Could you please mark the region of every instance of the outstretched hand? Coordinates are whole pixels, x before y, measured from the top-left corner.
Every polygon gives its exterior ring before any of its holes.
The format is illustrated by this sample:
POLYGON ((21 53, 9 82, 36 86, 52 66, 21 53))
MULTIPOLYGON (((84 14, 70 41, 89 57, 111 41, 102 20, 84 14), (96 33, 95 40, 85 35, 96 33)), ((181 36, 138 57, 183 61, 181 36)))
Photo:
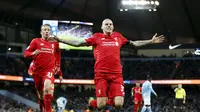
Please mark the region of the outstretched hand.
POLYGON ((163 35, 157 36, 157 32, 152 38, 151 41, 152 39, 152 43, 162 43, 165 39, 165 37, 163 35))

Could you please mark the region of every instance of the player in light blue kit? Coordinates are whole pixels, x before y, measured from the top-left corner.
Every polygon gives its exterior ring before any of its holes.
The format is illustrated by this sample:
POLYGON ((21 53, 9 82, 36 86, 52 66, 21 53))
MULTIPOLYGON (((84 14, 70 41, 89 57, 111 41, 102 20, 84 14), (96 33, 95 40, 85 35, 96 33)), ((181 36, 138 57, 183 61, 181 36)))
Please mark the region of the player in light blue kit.
POLYGON ((148 76, 147 81, 144 82, 142 86, 142 95, 144 103, 143 107, 141 112, 146 112, 147 109, 147 112, 152 112, 151 107, 151 93, 152 93, 156 96, 157 96, 156 92, 153 90, 151 80, 152 80, 150 76, 148 76))
POLYGON ((58 111, 56 112, 64 112, 65 111, 65 107, 67 103, 67 99, 64 97, 59 97, 56 101, 57 105, 57 109, 58 111))

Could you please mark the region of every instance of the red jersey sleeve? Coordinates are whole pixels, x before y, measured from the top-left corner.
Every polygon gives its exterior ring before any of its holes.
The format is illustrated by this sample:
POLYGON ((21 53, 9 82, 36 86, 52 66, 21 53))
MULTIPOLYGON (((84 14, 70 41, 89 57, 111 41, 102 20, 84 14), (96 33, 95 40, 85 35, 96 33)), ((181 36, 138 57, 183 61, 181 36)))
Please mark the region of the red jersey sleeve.
POLYGON ((85 39, 88 46, 95 46, 96 44, 97 33, 96 35, 95 33, 92 37, 85 39))
POLYGON ((37 45, 36 44, 36 39, 33 39, 30 44, 24 52, 24 57, 26 58, 32 56, 32 54, 36 49, 37 45))
POLYGON ((123 45, 128 43, 128 41, 125 37, 124 38, 121 34, 120 37, 122 44, 123 45))
POLYGON ((123 37, 121 33, 117 32, 113 32, 113 35, 118 37, 120 41, 120 44, 123 45, 127 44, 128 42, 128 40, 124 37, 123 37))
POLYGON ((61 69, 60 70, 58 73, 59 76, 63 76, 61 69))

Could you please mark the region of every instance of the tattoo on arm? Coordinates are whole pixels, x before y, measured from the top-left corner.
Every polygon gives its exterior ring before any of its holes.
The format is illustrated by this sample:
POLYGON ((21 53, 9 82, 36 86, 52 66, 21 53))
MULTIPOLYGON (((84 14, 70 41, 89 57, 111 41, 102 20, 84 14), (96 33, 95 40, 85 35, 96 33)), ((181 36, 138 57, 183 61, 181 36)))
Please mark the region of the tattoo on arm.
POLYGON ((78 47, 79 46, 86 46, 87 45, 85 39, 82 39, 78 38, 80 39, 70 38, 65 38, 55 37, 55 39, 63 43, 74 46, 78 47))
POLYGON ((152 43, 152 40, 141 40, 137 41, 130 41, 130 44, 138 47, 141 46, 147 45, 152 43))

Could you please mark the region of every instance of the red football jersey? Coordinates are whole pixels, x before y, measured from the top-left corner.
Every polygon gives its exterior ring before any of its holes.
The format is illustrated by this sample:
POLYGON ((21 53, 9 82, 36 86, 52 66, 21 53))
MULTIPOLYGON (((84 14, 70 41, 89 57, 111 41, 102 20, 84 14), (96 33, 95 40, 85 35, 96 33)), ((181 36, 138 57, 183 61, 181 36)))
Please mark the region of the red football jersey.
POLYGON ((134 98, 142 99, 142 88, 140 87, 133 87, 132 89, 134 96, 134 98))
POLYGON ((116 32, 113 32, 112 34, 108 36, 103 34, 104 33, 97 33, 95 34, 91 37, 87 39, 86 40, 87 44, 94 47, 94 56, 95 60, 96 60, 94 69, 95 73, 97 72, 114 73, 122 73, 122 67, 120 61, 120 50, 121 46, 127 43, 128 41, 127 39, 123 37, 120 33, 116 32))
POLYGON ((59 47, 57 43, 56 45, 55 42, 50 42, 41 38, 37 38, 33 39, 29 46, 27 48, 24 53, 24 57, 26 57, 24 58, 32 56, 33 60, 32 63, 33 63, 32 68, 29 69, 32 70, 34 74, 38 74, 46 72, 54 71, 56 67, 56 66, 59 62, 56 61, 55 51, 60 48, 59 47), (35 50, 39 50, 42 51, 38 54, 34 56, 33 57, 32 54, 35 50))

